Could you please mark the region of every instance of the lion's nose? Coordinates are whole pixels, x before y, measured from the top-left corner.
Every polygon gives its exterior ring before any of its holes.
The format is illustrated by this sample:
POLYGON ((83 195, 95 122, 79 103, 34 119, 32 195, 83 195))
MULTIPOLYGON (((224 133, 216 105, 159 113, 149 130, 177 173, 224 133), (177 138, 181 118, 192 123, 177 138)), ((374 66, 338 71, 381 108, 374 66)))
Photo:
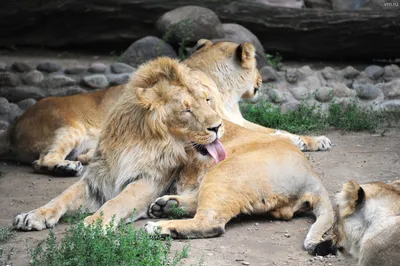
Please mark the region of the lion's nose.
POLYGON ((218 133, 218 131, 220 127, 222 124, 219 124, 218 126, 210 128, 207 128, 207 130, 215 132, 217 135, 218 133))

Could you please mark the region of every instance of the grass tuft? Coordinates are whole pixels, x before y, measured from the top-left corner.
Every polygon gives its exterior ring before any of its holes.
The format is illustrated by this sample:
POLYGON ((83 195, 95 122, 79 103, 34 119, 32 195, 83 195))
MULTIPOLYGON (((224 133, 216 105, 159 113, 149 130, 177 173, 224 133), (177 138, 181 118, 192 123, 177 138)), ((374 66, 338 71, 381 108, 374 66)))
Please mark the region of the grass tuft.
POLYGON ((394 123, 398 123, 400 118, 399 112, 379 112, 375 111, 370 108, 364 108, 359 106, 356 102, 352 102, 345 106, 339 103, 332 102, 327 111, 323 111, 320 107, 316 105, 310 106, 302 103, 297 111, 290 111, 286 113, 281 113, 280 108, 272 106, 271 104, 264 101, 256 104, 246 104, 241 105, 241 112, 246 119, 252 122, 265 126, 289 131, 290 133, 300 134, 325 131, 332 127, 338 129, 349 131, 375 131, 384 124, 392 125, 394 123))
POLYGON ((14 237, 15 233, 10 228, 6 227, 1 227, 0 230, 0 244, 4 244, 8 241, 13 237, 14 237))
POLYGON ((187 257, 189 252, 189 244, 185 245, 183 249, 170 256, 171 240, 169 237, 164 241, 158 236, 151 236, 142 230, 135 230, 134 225, 121 223, 115 230, 109 227, 104 230, 101 225, 101 220, 98 220, 95 224, 85 227, 82 222, 74 226, 70 226, 67 230, 65 236, 58 242, 52 229, 47 238, 41 242, 38 246, 30 251, 31 261, 31 265, 36 266, 42 265, 51 266, 61 265, 66 266, 94 265, 98 266, 105 265, 150 265, 154 266, 175 265, 181 263, 182 259, 187 257))
POLYGON ((177 207, 177 205, 173 205, 175 206, 172 206, 171 213, 168 217, 168 219, 172 220, 175 219, 181 219, 188 216, 187 212, 181 208, 177 207))

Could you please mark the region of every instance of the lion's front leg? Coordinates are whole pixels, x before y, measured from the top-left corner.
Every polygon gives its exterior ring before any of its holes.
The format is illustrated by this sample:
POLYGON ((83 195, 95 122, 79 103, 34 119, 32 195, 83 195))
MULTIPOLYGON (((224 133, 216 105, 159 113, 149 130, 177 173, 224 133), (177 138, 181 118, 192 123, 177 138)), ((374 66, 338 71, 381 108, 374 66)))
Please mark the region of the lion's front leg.
POLYGON ((70 212, 77 211, 82 206, 86 203, 87 183, 82 179, 67 189, 61 194, 43 206, 37 209, 31 211, 27 213, 22 213, 17 215, 14 219, 13 223, 13 227, 18 230, 28 231, 33 230, 41 230, 47 228, 53 227, 66 212, 70 212))
POLYGON ((142 217, 146 217, 147 209, 153 199, 160 195, 164 188, 160 185, 157 186, 154 182, 142 179, 128 185, 121 193, 114 198, 108 201, 94 214, 85 218, 84 223, 87 226, 95 222, 101 218, 103 226, 107 226, 113 221, 112 227, 116 225, 123 219, 129 218, 135 212, 133 221, 142 217))
POLYGON ((179 208, 183 210, 188 217, 193 217, 196 213, 198 201, 198 189, 194 190, 186 191, 180 195, 167 195, 157 198, 150 206, 148 211, 148 215, 153 218, 165 218, 171 216, 173 213, 174 208, 179 208))

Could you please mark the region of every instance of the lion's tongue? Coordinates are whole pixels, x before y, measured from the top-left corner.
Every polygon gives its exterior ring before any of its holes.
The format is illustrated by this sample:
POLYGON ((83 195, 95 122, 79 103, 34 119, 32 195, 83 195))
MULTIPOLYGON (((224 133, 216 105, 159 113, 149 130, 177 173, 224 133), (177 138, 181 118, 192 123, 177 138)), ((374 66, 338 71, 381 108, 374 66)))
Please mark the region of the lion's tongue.
POLYGON ((204 146, 207 151, 213 158, 216 164, 218 164, 218 163, 226 158, 226 153, 225 149, 219 139, 216 139, 215 141, 211 143, 204 146))

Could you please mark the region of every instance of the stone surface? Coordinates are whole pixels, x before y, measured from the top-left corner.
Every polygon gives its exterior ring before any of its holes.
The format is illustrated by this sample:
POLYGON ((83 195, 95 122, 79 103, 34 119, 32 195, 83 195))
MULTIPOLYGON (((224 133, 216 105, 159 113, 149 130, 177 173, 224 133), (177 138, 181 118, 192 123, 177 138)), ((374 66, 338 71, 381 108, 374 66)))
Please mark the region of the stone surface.
POLYGON ((41 71, 35 70, 33 70, 28 73, 22 76, 22 80, 23 80, 25 84, 30 85, 34 85, 38 84, 42 82, 44 78, 44 76, 41 71))
POLYGON ((134 42, 134 43, 130 45, 128 49, 122 54, 118 60, 119 61, 135 67, 149 60, 154 59, 161 56, 165 56, 173 58, 177 58, 177 55, 175 51, 172 46, 167 43, 163 40, 153 36, 148 36, 134 42))
POLYGON ((7 99, 3 97, 0 97, 0 115, 2 115, 6 114, 10 112, 10 107, 9 103, 7 99))
POLYGON ((285 113, 283 114, 293 111, 297 111, 299 108, 300 107, 300 103, 295 101, 290 101, 292 102, 283 103, 281 107, 281 113, 285 113))
POLYGON ((86 68, 82 66, 76 66, 74 67, 66 68, 64 71, 65 74, 73 75, 82 74, 86 72, 86 68))
POLYGON ((64 87, 69 86, 76 84, 76 80, 71 78, 67 76, 61 75, 53 75, 55 76, 51 76, 44 79, 40 85, 44 88, 48 88, 48 89, 64 87))
POLYGON ((28 72, 33 68, 30 65, 24 62, 14 62, 11 67, 14 71, 22 73, 23 72, 28 72))
POLYGON ((305 5, 307 8, 320 9, 332 9, 332 4, 331 0, 304 0, 305 4, 305 5))
POLYGON ((331 80, 335 80, 337 76, 336 70, 331 67, 325 67, 321 72, 322 75, 324 79, 329 80, 327 81, 331 80))
POLYGON ((356 91, 358 97, 365 100, 372 100, 376 99, 379 95, 379 90, 375 85, 371 84, 357 84, 353 86, 356 91))
POLYGON ((297 69, 286 69, 285 75, 286 79, 289 83, 293 83, 292 84, 297 82, 298 78, 298 74, 297 69))
POLYGON ((107 75, 107 79, 109 83, 110 86, 114 86, 118 85, 125 84, 128 82, 131 75, 131 74, 124 73, 122 74, 113 74, 107 75))
POLYGON ((334 96, 342 98, 346 97, 350 97, 352 94, 351 89, 346 86, 345 84, 337 82, 333 82, 332 84, 331 82, 331 86, 333 90, 334 96))
POLYGON ((99 89, 106 88, 109 84, 107 79, 104 75, 98 74, 94 74, 96 75, 86 76, 83 79, 84 84, 91 88, 95 89, 99 89))
POLYGON ((66 96, 78 94, 84 93, 88 93, 87 92, 86 90, 76 86, 69 86, 71 87, 66 87, 49 90, 49 96, 66 96))
POLYGON ((46 96, 41 89, 31 86, 19 86, 17 87, 1 87, 0 90, 0 97, 4 97, 8 99, 8 101, 13 102, 18 102, 25 99, 30 98, 36 99, 37 100, 45 97, 46 96))
POLYGON ((308 98, 309 96, 309 91, 306 87, 300 86, 301 87, 296 87, 291 89, 291 92, 294 98, 298 100, 304 100, 308 98))
POLYGON ((50 73, 57 72, 60 70, 61 70, 61 66, 59 64, 51 62, 44 62, 37 65, 36 69, 41 71, 44 72, 50 73))
POLYGON ((4 130, 8 128, 10 124, 9 122, 4 120, 0 120, 0 130, 4 130))
POLYGON ((37 101, 34 99, 28 98, 30 99, 25 99, 21 101, 20 101, 16 104, 21 108, 19 109, 25 110, 29 108, 30 106, 34 105, 37 101))
POLYGON ((7 64, 4 62, 0 62, 0 72, 3 72, 7 70, 7 64))
POLYGON ((170 11, 161 16, 156 23, 156 27, 162 34, 167 42, 178 45, 183 39, 190 43, 194 43, 203 38, 206 39, 214 39, 223 38, 224 36, 222 25, 217 15, 211 10, 207 8, 196 6, 183 6, 170 11))
POLYGON ((222 28, 224 36, 223 39, 238 43, 240 44, 244 42, 248 42, 252 43, 255 47, 257 52, 264 54, 264 48, 258 38, 249 30, 243 26, 238 24, 230 23, 224 23, 223 25, 222 23, 222 28))
POLYGON ((386 99, 395 99, 400 98, 400 79, 395 79, 390 82, 386 83, 377 84, 377 86, 383 93, 386 99))
POLYGON ((351 66, 347 66, 344 70, 343 68, 343 74, 345 78, 347 78, 351 79, 358 75, 361 72, 359 71, 358 70, 351 66))
POLYGON ((93 63, 89 66, 88 71, 91 73, 103 73, 107 70, 107 66, 105 64, 98 62, 94 63, 93 63))
POLYGON ((275 89, 270 89, 272 90, 268 90, 268 95, 272 102, 277 103, 281 103, 285 101, 286 100, 284 94, 279 91, 275 89))
POLYGON ((20 109, 18 105, 14 103, 10 103, 9 121, 11 123, 15 121, 15 119, 16 119, 23 114, 24 111, 20 109))
POLYGON ((317 76, 307 76, 304 81, 299 83, 300 86, 304 86, 308 88, 310 92, 312 92, 316 90, 321 87, 322 84, 321 83, 317 76))
POLYGON ((366 75, 371 79, 375 79, 375 80, 382 76, 384 73, 384 69, 382 67, 374 65, 370 65, 372 66, 368 66, 365 70, 366 75))
POLYGON ((390 111, 399 111, 400 109, 400 100, 389 100, 391 101, 386 101, 380 104, 380 106, 381 110, 390 111))
POLYGON ((333 89, 328 87, 322 87, 317 90, 316 90, 315 94, 315 98, 320 102, 326 102, 330 101, 333 97, 333 89))
POLYGON ((122 73, 132 73, 136 69, 131 66, 124 63, 113 63, 111 66, 111 70, 112 72, 117 74, 122 73))
POLYGON ((264 66, 260 71, 262 77, 262 81, 265 82, 271 81, 275 81, 279 78, 277 78, 277 74, 273 67, 269 66, 264 66))
POLYGON ((0 72, 0 86, 7 86, 14 87, 19 85, 20 84, 20 80, 18 76, 17 75, 10 72, 0 72))
POLYGON ((384 67, 384 72, 383 77, 385 81, 390 81, 397 78, 400 78, 400 69, 398 65, 393 64, 384 67))

